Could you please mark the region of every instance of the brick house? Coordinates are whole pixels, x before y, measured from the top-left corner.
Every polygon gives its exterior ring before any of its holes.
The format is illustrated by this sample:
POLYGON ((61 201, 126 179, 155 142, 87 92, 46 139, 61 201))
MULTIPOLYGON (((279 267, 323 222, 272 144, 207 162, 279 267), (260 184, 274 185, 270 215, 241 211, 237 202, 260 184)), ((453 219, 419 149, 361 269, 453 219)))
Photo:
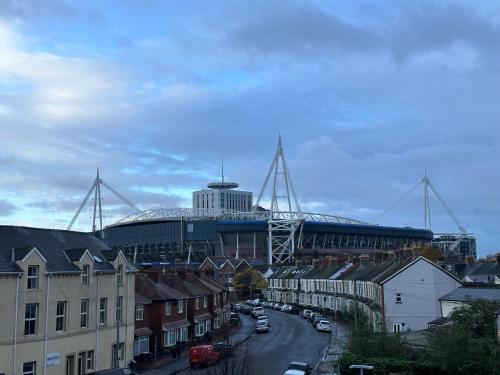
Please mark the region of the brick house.
POLYGON ((218 330, 229 317, 228 291, 223 285, 198 271, 149 269, 138 273, 136 280, 136 318, 134 352, 137 361, 145 367, 154 367, 164 363, 190 345, 203 341, 207 332, 218 330))
POLYGON ((234 299, 235 291, 235 277, 237 273, 253 266, 244 259, 240 259, 216 256, 214 257, 207 257, 200 266, 199 269, 204 273, 226 286, 231 295, 231 299, 234 299))

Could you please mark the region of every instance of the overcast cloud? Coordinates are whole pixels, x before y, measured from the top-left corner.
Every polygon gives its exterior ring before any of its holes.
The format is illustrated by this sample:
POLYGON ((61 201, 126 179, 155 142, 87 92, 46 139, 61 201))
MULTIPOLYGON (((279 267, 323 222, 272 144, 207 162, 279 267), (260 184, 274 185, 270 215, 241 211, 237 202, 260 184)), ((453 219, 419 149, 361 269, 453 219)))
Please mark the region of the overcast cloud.
MULTIPOLYGON (((65 228, 92 183, 98 165, 103 179, 142 208, 190 206, 191 192, 220 177, 220 156, 224 153, 226 176, 257 195, 281 134, 299 200, 306 210, 342 215, 370 222, 423 177, 424 169, 463 225, 478 237, 479 255, 500 250, 499 165, 500 107, 497 100, 500 83, 500 5, 493 1, 389 1, 242 1, 238 2, 90 1, 83 6, 77 1, 22 2, 9 0, 0 2, 0 223, 65 228)), ((423 227, 423 191, 418 191, 381 220, 379 224, 423 227)), ((107 225, 131 212, 110 194, 103 192, 107 225)), ((432 203, 432 222, 435 232, 458 231, 435 199, 432 203)), ((85 209, 76 229, 87 230, 90 226, 90 209, 85 209)))

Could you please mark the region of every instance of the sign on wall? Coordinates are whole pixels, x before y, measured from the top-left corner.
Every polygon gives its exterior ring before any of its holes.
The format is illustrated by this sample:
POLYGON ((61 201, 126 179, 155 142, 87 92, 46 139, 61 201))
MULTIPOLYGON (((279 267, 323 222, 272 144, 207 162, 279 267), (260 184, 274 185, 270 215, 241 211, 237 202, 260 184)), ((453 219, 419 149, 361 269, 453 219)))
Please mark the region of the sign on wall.
POLYGON ((52 353, 48 353, 47 356, 47 366, 55 366, 60 364, 60 354, 59 352, 56 352, 52 353))

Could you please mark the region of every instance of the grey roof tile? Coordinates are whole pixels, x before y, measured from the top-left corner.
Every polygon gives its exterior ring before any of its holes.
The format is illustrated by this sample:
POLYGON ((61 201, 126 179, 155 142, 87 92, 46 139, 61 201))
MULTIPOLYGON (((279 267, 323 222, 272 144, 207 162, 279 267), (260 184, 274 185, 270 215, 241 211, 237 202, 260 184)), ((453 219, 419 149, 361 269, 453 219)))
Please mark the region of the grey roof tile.
POLYGON ((493 288, 475 287, 471 288, 465 287, 460 287, 449 293, 440 298, 440 300, 449 301, 458 301, 465 302, 469 300, 478 300, 478 299, 494 301, 500 301, 500 288, 493 288))

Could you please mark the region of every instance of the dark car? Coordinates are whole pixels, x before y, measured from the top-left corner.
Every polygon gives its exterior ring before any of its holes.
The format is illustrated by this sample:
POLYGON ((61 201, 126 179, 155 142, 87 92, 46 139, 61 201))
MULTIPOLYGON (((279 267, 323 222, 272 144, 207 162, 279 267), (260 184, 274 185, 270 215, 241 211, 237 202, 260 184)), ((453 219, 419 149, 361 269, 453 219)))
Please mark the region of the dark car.
POLYGON ((245 315, 250 315, 251 311, 252 311, 253 307, 248 305, 244 305, 243 304, 241 312, 242 311, 245 315))
POLYGON ((234 349, 232 345, 227 342, 220 342, 213 344, 213 346, 214 350, 220 354, 220 358, 225 358, 233 356, 234 352, 234 349))
POLYGON ((298 307, 294 306, 292 306, 289 310, 288 312, 292 314, 298 314, 296 315, 300 314, 300 309, 298 307))
POLYGON ((231 312, 230 314, 229 321, 234 323, 238 323, 240 320, 239 314, 236 312, 231 312))

